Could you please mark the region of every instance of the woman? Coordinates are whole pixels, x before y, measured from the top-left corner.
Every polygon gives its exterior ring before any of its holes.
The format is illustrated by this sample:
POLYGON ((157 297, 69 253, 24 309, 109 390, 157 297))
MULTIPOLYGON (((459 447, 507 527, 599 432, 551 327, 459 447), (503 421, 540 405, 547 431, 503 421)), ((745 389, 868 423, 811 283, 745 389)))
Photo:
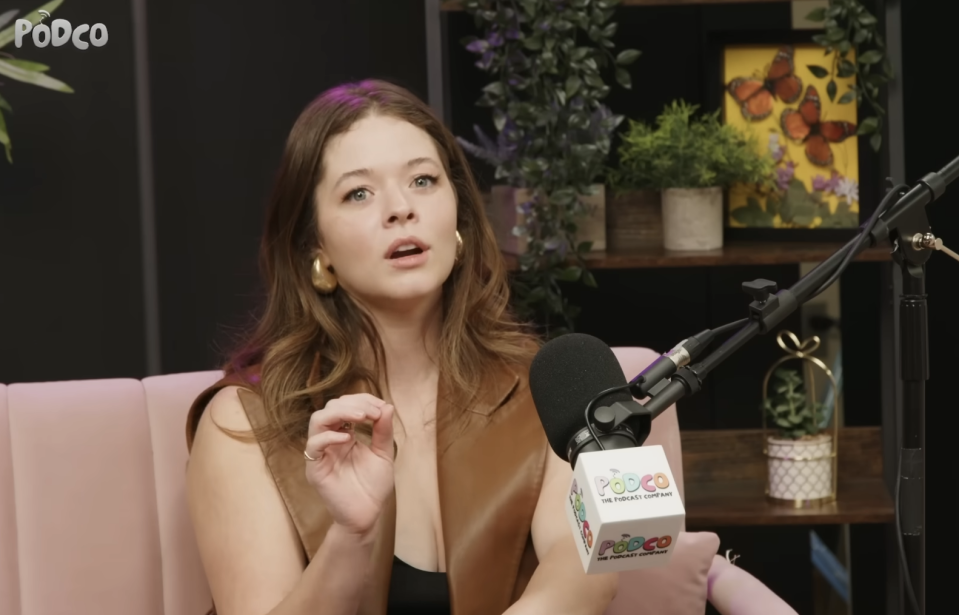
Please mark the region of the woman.
POLYGON ((365 81, 328 90, 305 109, 288 138, 266 220, 260 258, 269 293, 266 308, 251 339, 228 365, 225 378, 196 399, 188 420, 188 500, 201 555, 219 615, 452 613, 456 615, 601 614, 615 594, 616 576, 585 576, 565 516, 564 504, 571 473, 569 465, 550 452, 528 390, 528 364, 539 346, 509 314, 506 272, 467 162, 452 136, 423 103, 401 87, 378 81, 365 81))

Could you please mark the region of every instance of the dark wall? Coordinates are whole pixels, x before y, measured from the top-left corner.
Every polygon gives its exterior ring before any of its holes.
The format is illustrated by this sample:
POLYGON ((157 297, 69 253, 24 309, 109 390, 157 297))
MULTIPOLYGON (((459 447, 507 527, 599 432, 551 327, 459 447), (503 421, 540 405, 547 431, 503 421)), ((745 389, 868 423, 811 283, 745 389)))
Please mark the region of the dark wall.
POLYGON ((286 136, 303 107, 323 90, 344 81, 380 76, 396 82, 427 98, 424 8, 421 0, 353 0, 346 2, 291 0, 266 5, 246 0, 169 0, 149 4, 149 36, 155 161, 163 371, 168 373, 217 367, 238 326, 248 321, 247 313, 257 305, 256 251, 264 208, 286 136))
MULTIPOLYGON (((956 401, 955 376, 959 361, 955 350, 959 347, 959 331, 956 326, 956 316, 959 312, 959 295, 956 291, 956 281, 959 277, 959 263, 940 253, 932 257, 927 267, 927 291, 929 299, 930 360, 931 376, 927 386, 926 441, 927 502, 926 525, 928 529, 927 556, 927 605, 944 605, 953 600, 954 566, 949 565, 950 557, 959 550, 959 537, 950 526, 955 516, 955 497, 946 486, 953 484, 959 468, 953 440, 956 422, 956 401)), ((913 182, 929 172, 937 171, 959 155, 959 126, 947 120, 948 112, 934 90, 941 67, 940 55, 955 35, 955 25, 959 20, 959 6, 953 3, 935 3, 934 12, 930 2, 902 2, 902 18, 904 61, 905 152, 907 180, 913 182)), ((959 185, 953 183, 941 199, 927 208, 933 231, 953 250, 959 249, 959 185)))
MULTIPOLYGON (((15 110, 6 116, 13 143, 13 166, 0 157, 0 382, 35 381, 144 375, 145 345, 140 252, 138 175, 136 151, 133 50, 129 0, 88 0, 65 3, 54 15, 75 24, 103 22, 110 31, 107 45, 80 51, 70 45, 37 49, 30 40, 17 50, 12 43, 3 50, 18 58, 50 65, 50 75, 67 83, 76 91, 71 94, 60 93, 0 77, 0 92, 15 110)), ((43 3, 32 0, 0 0, 0 13, 19 7, 22 15, 43 3)))
MULTIPOLYGON (((167 373, 218 367, 235 326, 247 323, 247 313, 257 305, 256 251, 265 201, 285 138, 300 110, 324 89, 347 80, 381 76, 427 97, 424 8, 420 0, 330 2, 317 0, 286 0, 269 6, 245 0, 169 1, 148 3, 148 35, 162 351, 161 370, 167 373)), ((74 87, 76 94, 61 94, 3 79, 2 92, 15 109, 9 120, 16 164, 0 166, 0 382, 146 375, 146 343, 141 255, 134 59, 131 7, 129 0, 67 1, 55 14, 76 24, 104 22, 111 37, 106 47, 79 52, 71 47, 15 50, 18 57, 52 65, 51 74, 74 87)), ((0 13, 15 6, 32 11, 32 3, 1 0, 0 13)))

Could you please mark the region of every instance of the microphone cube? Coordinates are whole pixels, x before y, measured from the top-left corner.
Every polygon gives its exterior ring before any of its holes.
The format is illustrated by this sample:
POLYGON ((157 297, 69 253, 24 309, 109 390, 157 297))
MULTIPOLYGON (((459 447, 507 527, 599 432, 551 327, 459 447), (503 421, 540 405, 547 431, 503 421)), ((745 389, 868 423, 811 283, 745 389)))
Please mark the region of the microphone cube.
POLYGON ((586 574, 599 574, 665 566, 669 561, 685 518, 685 510, 662 446, 649 446, 582 453, 577 458, 567 504, 567 513, 586 574))

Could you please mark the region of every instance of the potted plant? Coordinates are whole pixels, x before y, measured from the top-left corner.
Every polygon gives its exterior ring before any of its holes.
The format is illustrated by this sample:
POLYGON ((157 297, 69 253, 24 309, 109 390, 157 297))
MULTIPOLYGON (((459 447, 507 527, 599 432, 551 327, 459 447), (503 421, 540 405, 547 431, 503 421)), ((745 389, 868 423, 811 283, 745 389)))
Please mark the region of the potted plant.
POLYGON ((827 502, 834 498, 834 444, 832 434, 828 433, 829 418, 824 416, 822 403, 815 401, 798 371, 779 367, 773 371, 772 394, 764 399, 763 410, 767 420, 771 422, 775 433, 766 437, 765 447, 768 458, 768 497, 795 505, 827 502))
POLYGON ((630 190, 653 190, 661 192, 662 204, 663 245, 668 250, 714 250, 723 246, 723 189, 735 183, 770 185, 773 167, 772 157, 758 149, 753 136, 720 121, 718 112, 695 116, 698 106, 674 100, 657 119, 655 127, 639 121, 630 120, 618 151, 619 165, 610 172, 610 183, 618 193, 630 190))
POLYGON ((479 56, 475 65, 495 78, 484 88, 477 105, 490 108, 497 135, 493 139, 476 127, 476 143, 459 139, 465 150, 496 167, 495 177, 501 184, 492 191, 489 205, 490 219, 498 229, 503 249, 518 254, 519 270, 513 279, 513 303, 522 317, 539 323, 548 337, 571 330, 577 310, 562 296, 560 282, 596 283, 583 262, 583 254, 605 245, 604 188, 599 182, 611 149, 611 137, 623 119, 601 104, 610 90, 600 73, 609 69, 622 87, 631 87, 630 74, 624 69, 640 55, 635 49, 612 54, 616 24, 609 21, 619 0, 567 0, 520 0, 514 3, 497 0, 465 0, 463 6, 474 18, 480 34, 464 41, 467 49, 479 56))
MULTIPOLYGON (((72 89, 64 83, 45 74, 49 67, 39 63, 18 59, 7 51, 0 51, 0 79, 4 77, 65 93, 73 93, 72 89)), ((7 161, 12 164, 12 142, 3 112, 12 113, 12 107, 0 93, 0 142, 4 147, 7 161)), ((13 9, 0 14, 0 50, 8 46, 15 38, 14 25, 9 25, 18 14, 18 10, 13 9)), ((35 26, 62 4, 63 0, 54 0, 27 14, 23 19, 27 19, 35 26)))

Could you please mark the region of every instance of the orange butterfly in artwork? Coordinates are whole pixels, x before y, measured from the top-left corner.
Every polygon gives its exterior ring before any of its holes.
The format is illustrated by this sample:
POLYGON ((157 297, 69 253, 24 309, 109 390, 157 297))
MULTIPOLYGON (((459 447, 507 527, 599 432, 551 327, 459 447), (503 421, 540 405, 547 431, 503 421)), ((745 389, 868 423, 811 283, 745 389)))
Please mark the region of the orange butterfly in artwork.
POLYGON ((856 124, 844 121, 821 121, 821 102, 816 87, 808 86, 804 97, 797 110, 785 109, 781 116, 781 126, 785 135, 791 139, 805 143, 805 153, 810 162, 819 166, 830 166, 833 162, 833 154, 830 143, 840 143, 856 132, 856 124))
POLYGON ((799 99, 802 92, 802 81, 794 73, 793 47, 783 45, 777 53, 764 79, 739 77, 731 81, 726 89, 740 105, 743 116, 748 120, 758 121, 771 115, 774 96, 787 103, 792 103, 799 99))

